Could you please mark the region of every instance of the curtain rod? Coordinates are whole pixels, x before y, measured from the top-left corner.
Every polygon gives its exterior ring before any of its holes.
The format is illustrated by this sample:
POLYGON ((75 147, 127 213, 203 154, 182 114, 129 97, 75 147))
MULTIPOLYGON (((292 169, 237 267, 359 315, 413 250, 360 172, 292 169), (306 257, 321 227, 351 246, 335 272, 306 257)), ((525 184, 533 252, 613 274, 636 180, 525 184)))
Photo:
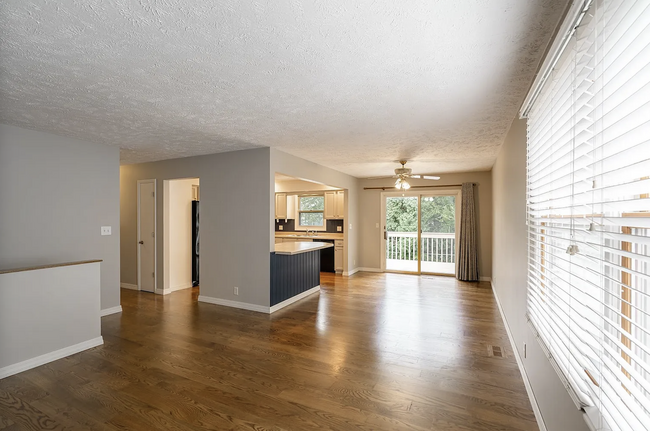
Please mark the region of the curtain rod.
MULTIPOLYGON (((416 186, 411 186, 410 189, 417 188, 432 188, 453 187, 462 187, 462 184, 449 184, 445 185, 438 185, 416 186)), ((382 187, 364 187, 364 190, 380 190, 395 189, 395 187, 393 186, 384 186, 382 187)), ((476 183, 471 183, 472 185, 476 185, 476 183)), ((403 191, 405 190, 400 190, 403 191)))

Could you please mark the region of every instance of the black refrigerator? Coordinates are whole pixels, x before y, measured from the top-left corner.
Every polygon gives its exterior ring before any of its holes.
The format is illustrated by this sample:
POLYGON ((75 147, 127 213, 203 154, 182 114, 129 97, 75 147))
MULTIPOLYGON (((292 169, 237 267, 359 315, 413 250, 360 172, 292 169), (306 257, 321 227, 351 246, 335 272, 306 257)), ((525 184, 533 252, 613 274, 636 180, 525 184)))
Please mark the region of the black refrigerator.
POLYGON ((199 286, 199 201, 192 201, 192 286, 199 286))

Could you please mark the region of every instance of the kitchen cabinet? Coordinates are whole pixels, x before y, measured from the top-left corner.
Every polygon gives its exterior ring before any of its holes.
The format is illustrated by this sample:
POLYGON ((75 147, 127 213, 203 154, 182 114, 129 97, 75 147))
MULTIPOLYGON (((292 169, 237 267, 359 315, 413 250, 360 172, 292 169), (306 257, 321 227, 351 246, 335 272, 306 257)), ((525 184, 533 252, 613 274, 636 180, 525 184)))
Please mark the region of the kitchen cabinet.
POLYGON ((295 219, 297 212, 297 195, 288 195, 285 193, 275 193, 275 219, 295 219))
POLYGON ((335 256, 335 269, 336 273, 342 273, 343 271, 343 240, 336 240, 335 243, 334 252, 335 256))
POLYGON ((327 191, 324 193, 325 199, 325 204, 324 217, 327 219, 343 219, 345 211, 344 198, 344 191, 327 191))
POLYGON ((287 193, 275 193, 275 219, 287 219, 287 193))
POLYGON ((281 238, 275 238, 275 244, 282 243, 283 241, 283 239, 281 238))

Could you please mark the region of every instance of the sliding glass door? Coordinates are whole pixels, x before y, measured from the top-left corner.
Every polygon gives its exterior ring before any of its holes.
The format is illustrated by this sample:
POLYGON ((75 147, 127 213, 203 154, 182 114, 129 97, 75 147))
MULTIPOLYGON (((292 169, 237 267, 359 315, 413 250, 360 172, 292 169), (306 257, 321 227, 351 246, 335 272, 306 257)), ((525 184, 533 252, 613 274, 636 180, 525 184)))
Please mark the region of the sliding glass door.
POLYGON ((459 193, 455 192, 433 194, 415 193, 394 195, 386 194, 383 202, 384 224, 383 229, 384 267, 385 271, 450 275, 455 273, 457 207, 459 193))
POLYGON ((420 196, 421 251, 420 256, 422 273, 453 275, 455 271, 455 260, 456 238, 455 230, 456 218, 456 196, 420 196))
POLYGON ((390 271, 407 272, 419 272, 418 259, 418 226, 419 200, 417 196, 392 196, 386 197, 385 206, 385 248, 386 254, 385 269, 390 271))

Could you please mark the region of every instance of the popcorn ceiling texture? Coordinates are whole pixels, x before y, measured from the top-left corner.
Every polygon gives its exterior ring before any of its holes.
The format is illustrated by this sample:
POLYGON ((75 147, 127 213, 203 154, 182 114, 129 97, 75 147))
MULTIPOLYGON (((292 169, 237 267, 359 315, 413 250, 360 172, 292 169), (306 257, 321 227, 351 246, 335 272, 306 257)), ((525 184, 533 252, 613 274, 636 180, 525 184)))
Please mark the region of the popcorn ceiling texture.
POLYGON ((0 122, 121 147, 122 164, 134 163, 268 146, 359 177, 393 174, 396 159, 406 158, 416 174, 490 169, 510 124, 515 116, 567 1, 542 0, 386 1, 315 0, 309 1, 171 0, 2 0, 0 10, 0 122))

